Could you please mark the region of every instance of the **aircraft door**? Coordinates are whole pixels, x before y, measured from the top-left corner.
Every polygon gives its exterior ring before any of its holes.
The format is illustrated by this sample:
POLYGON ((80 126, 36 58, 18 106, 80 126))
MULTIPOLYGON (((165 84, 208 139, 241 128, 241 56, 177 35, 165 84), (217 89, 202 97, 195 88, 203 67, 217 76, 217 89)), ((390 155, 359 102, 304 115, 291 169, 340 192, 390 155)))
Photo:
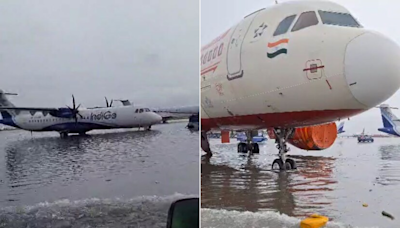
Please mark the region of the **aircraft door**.
POLYGON ((227 77, 229 81, 233 79, 242 77, 244 73, 242 68, 241 55, 243 42, 248 32, 249 28, 258 12, 252 14, 244 18, 244 19, 241 23, 237 25, 233 33, 232 33, 230 41, 228 45, 227 56, 227 69, 228 73, 227 77))

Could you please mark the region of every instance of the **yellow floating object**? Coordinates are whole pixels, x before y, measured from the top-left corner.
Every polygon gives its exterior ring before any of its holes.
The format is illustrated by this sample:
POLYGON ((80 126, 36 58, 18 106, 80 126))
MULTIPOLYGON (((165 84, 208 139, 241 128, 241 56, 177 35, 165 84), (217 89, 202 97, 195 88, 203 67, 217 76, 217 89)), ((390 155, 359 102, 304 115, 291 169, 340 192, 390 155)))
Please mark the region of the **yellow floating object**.
POLYGON ((363 206, 364 207, 368 207, 368 204, 364 203, 363 206))
POLYGON ((329 218, 327 217, 316 214, 314 214, 301 221, 300 226, 302 228, 320 228, 324 226, 329 220, 329 218))

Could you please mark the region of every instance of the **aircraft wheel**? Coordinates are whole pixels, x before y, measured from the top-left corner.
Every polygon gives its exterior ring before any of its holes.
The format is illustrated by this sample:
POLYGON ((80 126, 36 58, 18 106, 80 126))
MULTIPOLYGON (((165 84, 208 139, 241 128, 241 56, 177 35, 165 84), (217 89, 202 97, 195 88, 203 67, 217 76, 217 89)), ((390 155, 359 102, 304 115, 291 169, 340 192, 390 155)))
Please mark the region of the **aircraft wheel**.
POLYGON ((252 143, 252 153, 257 153, 258 155, 259 151, 259 147, 258 143, 252 143))
POLYGON ((61 138, 65 138, 68 137, 68 133, 66 132, 60 132, 60 136, 61 138))
POLYGON ((238 146, 238 153, 247 153, 248 150, 247 145, 246 143, 239 143, 238 146))
POLYGON ((285 168, 283 164, 283 161, 280 159, 275 159, 272 164, 272 170, 277 170, 277 169, 281 170, 285 170, 285 168))
POLYGON ((286 169, 288 170, 293 169, 297 169, 297 167, 296 163, 293 159, 287 158, 285 164, 286 162, 286 169))

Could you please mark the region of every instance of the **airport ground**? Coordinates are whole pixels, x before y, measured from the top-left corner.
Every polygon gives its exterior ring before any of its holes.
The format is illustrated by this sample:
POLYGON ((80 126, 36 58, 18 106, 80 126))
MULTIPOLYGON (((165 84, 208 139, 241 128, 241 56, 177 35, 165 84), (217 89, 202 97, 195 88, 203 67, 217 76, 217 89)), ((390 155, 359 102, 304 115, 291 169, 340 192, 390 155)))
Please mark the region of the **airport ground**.
POLYGON ((173 123, 154 125, 151 131, 117 130, 93 131, 87 137, 73 136, 62 140, 57 133, 34 133, 18 130, 0 132, 0 227, 39 227, 65 227, 166 227, 167 213, 170 203, 178 199, 198 195, 199 186, 197 181, 199 174, 198 168, 199 133, 190 131, 185 128, 187 121, 173 123))
POLYGON ((331 221, 326 226, 330 228, 336 227, 393 228, 400 227, 400 209, 399 205, 400 197, 397 193, 400 188, 400 138, 376 138, 374 143, 358 143, 356 138, 338 138, 334 145, 329 149, 321 151, 302 151, 291 146, 291 154, 298 164, 298 170, 286 172, 270 172, 272 160, 276 158, 277 150, 272 139, 260 145, 260 154, 251 156, 238 154, 236 139, 232 139, 230 144, 222 144, 219 139, 211 139, 210 143, 215 155, 209 159, 203 159, 201 167, 202 179, 201 193, 202 201, 202 227, 206 228, 217 227, 237 228, 242 227, 256 227, 273 228, 277 227, 298 228, 301 219, 314 213, 329 217, 331 221), (392 220, 382 215, 382 210, 391 214, 396 218, 392 220))

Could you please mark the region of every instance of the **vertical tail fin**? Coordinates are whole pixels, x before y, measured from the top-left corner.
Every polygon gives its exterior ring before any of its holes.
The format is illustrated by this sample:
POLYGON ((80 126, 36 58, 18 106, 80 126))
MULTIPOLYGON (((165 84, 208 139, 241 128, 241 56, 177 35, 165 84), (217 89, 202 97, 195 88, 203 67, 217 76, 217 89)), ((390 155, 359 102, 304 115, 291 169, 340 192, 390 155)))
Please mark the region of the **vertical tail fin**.
MULTIPOLYGON (((0 107, 16 107, 8 100, 7 95, 17 95, 13 93, 4 93, 1 89, 0 92, 0 107)), ((3 119, 12 118, 12 116, 14 116, 18 115, 18 113, 14 111, 2 111, 0 112, 3 118, 3 119)))
POLYGON ((344 129, 344 122, 341 122, 338 127, 338 131, 337 134, 340 134, 345 132, 344 129))
POLYGON ((392 113, 391 109, 388 105, 384 104, 383 104, 378 108, 380 108, 382 119, 383 124, 384 128, 395 128, 397 124, 399 121, 399 119, 392 113))

